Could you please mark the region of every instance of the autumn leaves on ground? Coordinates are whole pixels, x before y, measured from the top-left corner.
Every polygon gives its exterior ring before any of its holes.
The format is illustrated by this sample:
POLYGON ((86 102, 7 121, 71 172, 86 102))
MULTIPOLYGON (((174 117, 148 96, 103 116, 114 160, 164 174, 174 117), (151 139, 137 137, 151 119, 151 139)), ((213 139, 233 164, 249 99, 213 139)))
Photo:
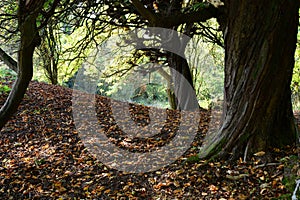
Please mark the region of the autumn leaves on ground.
MULTIPOLYGON (((0 133, 0 199, 291 199, 295 177, 300 176, 298 153, 296 147, 288 147, 284 149, 274 149, 272 161, 267 163, 263 162, 261 158, 263 152, 259 152, 246 162, 241 159, 233 163, 222 161, 209 162, 197 159, 196 155, 203 141, 209 122, 209 114, 205 111, 201 111, 201 120, 199 124, 199 129, 190 149, 182 156, 173 163, 156 171, 136 174, 126 174, 106 166, 98 160, 84 147, 83 142, 75 128, 72 116, 72 90, 42 83, 32 82, 23 101, 16 114, 0 133)), ((165 126, 161 133, 144 139, 130 138, 113 123, 111 110, 109 106, 110 99, 98 96, 97 101, 97 116, 110 141, 121 148, 133 151, 148 151, 155 147, 165 145, 176 133, 178 113, 173 111, 168 111, 168 118, 165 126)), ((142 106, 131 105, 131 116, 137 123, 146 124, 148 119, 147 108, 142 106)), ((7 94, 2 94, 0 100, 2 106, 7 94)))

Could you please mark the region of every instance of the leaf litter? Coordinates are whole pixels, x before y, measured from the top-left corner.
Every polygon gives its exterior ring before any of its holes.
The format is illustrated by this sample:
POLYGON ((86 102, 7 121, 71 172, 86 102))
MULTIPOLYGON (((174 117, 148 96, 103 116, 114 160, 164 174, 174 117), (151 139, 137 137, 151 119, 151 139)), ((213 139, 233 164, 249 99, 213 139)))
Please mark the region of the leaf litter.
MULTIPOLYGON (((241 159, 232 164, 225 161, 216 161, 212 162, 198 159, 197 154, 205 136, 210 119, 209 113, 202 109, 200 113, 201 117, 197 134, 190 148, 178 159, 174 163, 152 172, 133 174, 124 173, 108 167, 95 158, 84 146, 75 127, 72 115, 72 90, 58 86, 32 81, 24 99, 19 107, 18 111, 2 130, 0 134, 0 199, 216 199, 220 200, 247 199, 273 199, 285 197, 291 198, 291 193, 283 183, 284 175, 286 170, 285 162, 290 156, 299 154, 299 149, 291 146, 281 150, 274 149, 274 157, 272 163, 264 163, 259 157, 265 153, 259 152, 246 163, 241 159)), ((109 98, 97 96, 97 103, 96 110, 99 121, 108 138, 114 145, 132 152, 147 152, 154 148, 164 146, 169 140, 173 138, 180 123, 180 113, 172 110, 161 110, 167 114, 162 131, 147 138, 136 137, 132 138, 127 136, 117 125, 113 117, 109 98)), ((131 104, 130 109, 131 118, 142 127, 149 124, 149 107, 131 104)), ((2 106, 7 96, 3 95, 0 100, 2 106)), ((300 112, 295 112, 298 122, 300 118, 300 112)), ((296 161, 294 168, 299 171, 299 165, 296 161)), ((11 86, 11 81, 3 83, 11 86)))

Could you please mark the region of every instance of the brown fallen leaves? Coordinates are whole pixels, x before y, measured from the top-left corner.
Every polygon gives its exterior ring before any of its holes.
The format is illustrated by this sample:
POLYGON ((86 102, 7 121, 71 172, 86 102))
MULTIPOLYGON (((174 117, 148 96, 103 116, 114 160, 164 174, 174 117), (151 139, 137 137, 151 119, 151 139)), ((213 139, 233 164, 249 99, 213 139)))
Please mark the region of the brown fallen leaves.
MULTIPOLYGON (((280 158, 298 153, 296 149, 290 147, 285 150, 273 150, 276 154, 273 164, 263 163, 260 159, 261 152, 250 161, 245 163, 240 160, 233 164, 229 164, 225 161, 213 162, 190 160, 186 158, 196 155, 201 144, 209 121, 207 113, 202 111, 199 129, 192 146, 182 157, 172 164, 154 172, 135 174, 126 174, 107 167, 90 154, 84 146, 75 128, 72 118, 71 97, 73 92, 69 89, 37 82, 32 82, 25 98, 19 108, 18 112, 9 122, 1 132, 0 137, 0 199, 7 199, 216 199, 220 200, 245 199, 265 199, 278 198, 288 192, 282 182, 285 168, 280 158)), ((102 97, 98 97, 97 110, 98 118, 102 123, 107 135, 114 144, 131 151, 147 151, 156 146, 164 146, 173 136, 179 121, 176 121, 178 113, 169 110, 163 132, 144 139, 128 137, 114 124, 109 106, 109 99, 102 97)), ((143 106, 131 105, 131 117, 138 123, 147 125, 149 119, 148 108, 143 106)), ((6 96, 2 96, 0 100, 2 106, 6 96)))

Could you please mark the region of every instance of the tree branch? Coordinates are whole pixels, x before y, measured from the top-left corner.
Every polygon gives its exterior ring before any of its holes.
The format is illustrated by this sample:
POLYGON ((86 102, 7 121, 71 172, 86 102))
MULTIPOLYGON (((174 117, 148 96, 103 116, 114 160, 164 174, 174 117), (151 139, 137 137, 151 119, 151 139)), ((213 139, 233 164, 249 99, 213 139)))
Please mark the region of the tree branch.
POLYGON ((9 55, 1 48, 0 49, 0 60, 1 60, 11 69, 16 72, 18 72, 17 62, 9 55))
POLYGON ((43 12, 42 10, 42 13, 45 19, 40 26, 41 27, 37 27, 40 29, 42 27, 46 26, 46 25, 51 17, 54 15, 55 11, 56 7, 57 8, 60 1, 61 0, 54 0, 53 5, 52 3, 51 9, 47 12, 43 12))
POLYGON ((220 14, 219 9, 210 4, 205 7, 199 9, 199 10, 188 13, 182 13, 176 14, 169 16, 165 16, 159 15, 146 8, 139 0, 132 0, 132 3, 141 15, 143 17, 147 20, 148 20, 151 26, 167 28, 169 28, 183 24, 188 23, 203 22, 211 18, 218 17, 220 14))
POLYGON ((171 84, 172 83, 172 79, 171 75, 168 74, 164 69, 160 68, 156 71, 159 73, 159 74, 167 80, 168 84, 171 84))
POLYGON ((160 19, 155 13, 148 9, 138 0, 132 0, 132 3, 138 11, 142 16, 143 17, 147 20, 148 20, 151 25, 151 26, 155 26, 156 23, 160 21, 160 19))
POLYGON ((182 13, 165 18, 165 22, 168 28, 169 27, 176 26, 186 23, 204 22, 207 20, 213 18, 217 18, 219 15, 219 9, 211 5, 208 5, 208 6, 193 12, 189 13, 182 13))

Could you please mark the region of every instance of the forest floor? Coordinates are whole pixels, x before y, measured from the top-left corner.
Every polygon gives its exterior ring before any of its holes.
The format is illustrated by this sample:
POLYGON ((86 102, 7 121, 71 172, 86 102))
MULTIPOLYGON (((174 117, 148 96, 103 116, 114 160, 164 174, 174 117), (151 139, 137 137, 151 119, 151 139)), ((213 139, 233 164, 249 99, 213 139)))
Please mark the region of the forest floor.
MULTIPOLYGON (((209 114, 205 111, 201 111, 201 118, 198 131, 190 148, 173 163, 151 172, 141 173, 127 173, 118 171, 105 165, 88 151, 75 127, 72 112, 72 90, 58 86, 35 82, 31 82, 29 89, 16 114, 3 129, 0 133, 0 199, 216 199, 220 200, 247 199, 290 199, 295 186, 294 182, 296 178, 300 176, 299 159, 299 149, 292 147, 272 150, 272 160, 266 163, 261 158, 264 152, 259 152, 252 157, 248 156, 247 163, 240 159, 235 162, 219 161, 211 162, 195 159, 209 125, 209 114)), ((128 149, 132 152, 148 152, 151 148, 165 145, 173 137, 178 125, 178 113, 174 111, 167 111, 168 118, 163 129, 160 134, 141 139, 130 138, 120 130, 114 121, 108 98, 98 96, 96 110, 98 119, 103 130, 112 143, 124 149, 128 149)), ((131 105, 130 108, 133 119, 142 126, 149 122, 148 108, 143 106, 131 105)), ((3 105, 7 94, 0 96, 0 105, 3 105)), ((296 111, 295 115, 300 127, 300 113, 296 111)))

